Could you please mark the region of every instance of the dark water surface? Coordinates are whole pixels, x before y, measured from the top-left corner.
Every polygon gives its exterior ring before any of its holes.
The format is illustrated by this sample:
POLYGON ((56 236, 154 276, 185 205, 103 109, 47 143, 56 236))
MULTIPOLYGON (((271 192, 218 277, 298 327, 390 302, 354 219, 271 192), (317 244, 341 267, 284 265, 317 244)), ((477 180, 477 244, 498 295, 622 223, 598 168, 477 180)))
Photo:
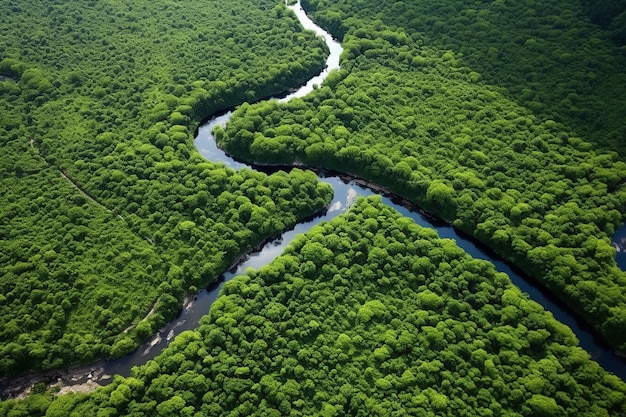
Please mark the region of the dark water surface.
POLYGON ((626 224, 620 227, 616 232, 612 238, 612 244, 616 250, 616 259, 617 263, 621 270, 626 271, 626 224))

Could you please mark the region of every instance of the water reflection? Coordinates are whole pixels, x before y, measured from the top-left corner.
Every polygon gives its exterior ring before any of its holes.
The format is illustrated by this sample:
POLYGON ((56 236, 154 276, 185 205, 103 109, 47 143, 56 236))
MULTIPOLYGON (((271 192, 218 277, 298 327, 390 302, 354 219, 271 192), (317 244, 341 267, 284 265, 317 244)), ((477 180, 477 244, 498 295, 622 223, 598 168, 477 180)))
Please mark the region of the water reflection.
POLYGON ((619 267, 624 271, 626 271, 626 224, 624 224, 615 233, 612 238, 612 244, 616 251, 616 260, 619 267))

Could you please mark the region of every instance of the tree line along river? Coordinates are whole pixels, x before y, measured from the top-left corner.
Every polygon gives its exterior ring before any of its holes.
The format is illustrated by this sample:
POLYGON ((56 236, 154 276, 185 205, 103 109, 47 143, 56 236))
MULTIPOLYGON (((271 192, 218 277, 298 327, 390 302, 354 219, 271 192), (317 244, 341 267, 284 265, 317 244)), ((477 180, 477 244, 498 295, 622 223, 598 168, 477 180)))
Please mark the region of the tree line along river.
MULTIPOLYGON (((130 376, 133 367, 142 365, 156 356, 181 332, 196 328, 201 317, 205 315, 217 297, 224 283, 251 267, 257 269, 272 262, 298 234, 304 233, 320 222, 328 221, 346 211, 357 197, 383 194, 383 202, 392 207, 421 226, 436 230, 440 237, 454 239, 458 246, 474 257, 492 262, 498 271, 506 273, 519 288, 553 314, 555 318, 570 327, 579 340, 581 345, 602 367, 626 380, 626 361, 615 354, 611 347, 607 344, 565 305, 544 289, 505 262, 489 249, 476 243, 473 239, 460 234, 448 224, 426 216, 402 199, 389 195, 375 186, 360 180, 336 173, 318 172, 321 180, 330 184, 334 191, 334 198, 326 212, 298 224, 292 229, 266 244, 258 251, 250 254, 239 264, 223 274, 218 281, 199 293, 195 298, 186 302, 180 315, 134 352, 117 360, 101 361, 92 365, 73 369, 55 375, 62 387, 94 382, 100 385, 105 385, 112 380, 112 375, 130 376)), ((232 112, 228 111, 211 117, 199 128, 195 141, 198 151, 207 159, 213 162, 220 162, 234 169, 255 168, 270 172, 279 168, 253 167, 235 160, 216 146, 212 131, 218 125, 226 124, 232 112)), ((290 7, 296 14, 304 27, 314 31, 325 40, 330 50, 325 70, 298 89, 280 98, 282 102, 295 97, 302 97, 323 81, 329 72, 339 67, 339 58, 342 51, 341 45, 308 18, 299 3, 290 7)), ((614 236, 613 243, 617 250, 619 267, 626 270, 626 227, 621 227, 614 236)), ((24 383, 18 377, 11 385, 16 388, 24 383)), ((41 380, 50 378, 51 372, 41 376, 41 380)), ((1 387, 2 396, 6 396, 6 387, 1 387)), ((34 383, 31 375, 28 383, 34 383)))

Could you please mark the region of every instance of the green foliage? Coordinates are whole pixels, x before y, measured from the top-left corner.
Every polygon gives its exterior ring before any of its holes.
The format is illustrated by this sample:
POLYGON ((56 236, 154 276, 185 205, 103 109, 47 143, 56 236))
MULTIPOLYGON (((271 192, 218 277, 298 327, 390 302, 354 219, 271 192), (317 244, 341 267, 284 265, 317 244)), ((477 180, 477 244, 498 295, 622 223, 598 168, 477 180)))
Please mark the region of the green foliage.
POLYGON ((285 104, 273 102, 241 106, 221 135, 221 144, 235 155, 260 162, 289 161, 351 173, 388 188, 474 236, 532 275, 570 304, 616 347, 626 350, 626 274, 616 267, 610 237, 623 220, 626 205, 625 102, 620 92, 626 85, 626 58, 618 54, 601 29, 588 22, 578 2, 492 1, 457 0, 448 2, 378 2, 310 0, 308 6, 318 21, 335 31, 334 16, 339 16, 343 26, 335 33, 343 37, 342 68, 308 96, 285 104), (254 146, 257 138, 274 143, 270 153, 254 146))
MULTIPOLYGON (((238 173, 200 159, 189 140, 196 123, 213 110, 255 99, 303 80, 323 64, 323 45, 310 34, 302 32, 283 5, 270 2, 106 2, 41 5, 26 1, 9 4, 0 21, 4 36, 0 49, 1 224, 0 371, 9 373, 125 354, 175 312, 187 288, 203 286, 248 248, 326 205, 330 192, 310 171, 268 176, 246 170, 238 173)), ((617 271, 607 237, 619 223, 625 202, 623 148, 622 58, 611 55, 602 33, 582 21, 579 8, 559 1, 548 4, 524 2, 320 2, 306 4, 345 41, 344 66, 308 99, 241 106, 232 124, 218 134, 226 147, 247 158, 273 163, 303 162, 357 173, 399 192, 494 246, 566 298, 619 345, 625 342, 624 274, 617 271)), ((41 391, 23 401, 1 402, 1 415, 391 415, 618 415, 626 413, 626 385, 600 368, 577 344, 573 334, 523 295, 487 263, 470 259, 449 240, 441 240, 374 200, 361 201, 349 213, 299 239, 272 265, 230 281, 197 331, 182 333, 161 356, 92 394, 52 397, 41 391)))
MULTIPOLYGON (((38 392, 41 390, 35 390, 35 392, 33 393, 24 400, 10 400, 0 403, 0 415, 5 416, 25 417, 34 416, 45 415, 53 401, 54 397, 50 392, 38 392)), ((47 415, 53 416, 55 414, 51 413, 47 415)))
POLYGON ((455 191, 453 188, 440 181, 433 181, 429 186, 426 192, 425 200, 433 210, 439 213, 443 213, 445 218, 454 218, 456 202, 454 197, 455 191))
POLYGON ((593 22, 602 26, 603 28, 608 29, 612 39, 621 46, 626 44, 626 0, 581 0, 585 11, 593 22))
POLYGON ((199 121, 216 110, 285 90, 304 81, 323 67, 325 46, 313 33, 303 31, 292 13, 273 0, 213 3, 184 1, 92 2, 73 1, 45 4, 32 0, 3 3, 0 25, 0 185, 0 372, 3 376, 31 369, 51 369, 129 352, 177 313, 186 290, 192 287, 202 288, 252 247, 327 205, 331 189, 318 183, 315 174, 296 171, 268 176, 246 170, 240 173, 202 159, 195 151, 190 136, 199 121))
POLYGON ((228 282, 197 330, 182 333, 158 358, 135 370, 133 378, 115 380, 113 384, 87 396, 58 398, 49 408, 49 414, 63 410, 66 415, 90 415, 107 410, 113 415, 244 415, 248 416, 289 415, 391 415, 486 416, 577 416, 622 415, 626 410, 626 384, 603 370, 577 344, 571 332, 513 286, 506 276, 496 272, 492 264, 469 257, 450 240, 441 239, 431 231, 420 227, 383 204, 379 198, 360 199, 347 214, 314 229, 294 241, 274 263, 228 282), (301 269, 304 264, 318 260, 309 246, 323 240, 333 256, 311 277, 301 269), (376 260, 362 262, 361 248, 391 251, 382 268, 376 260), (415 274, 410 266, 427 257, 433 263, 430 272, 415 274), (283 272, 277 281, 273 274, 278 264, 283 272), (378 227, 366 229, 361 226, 374 220, 378 227), (542 333, 541 339, 533 341, 536 332, 542 333))

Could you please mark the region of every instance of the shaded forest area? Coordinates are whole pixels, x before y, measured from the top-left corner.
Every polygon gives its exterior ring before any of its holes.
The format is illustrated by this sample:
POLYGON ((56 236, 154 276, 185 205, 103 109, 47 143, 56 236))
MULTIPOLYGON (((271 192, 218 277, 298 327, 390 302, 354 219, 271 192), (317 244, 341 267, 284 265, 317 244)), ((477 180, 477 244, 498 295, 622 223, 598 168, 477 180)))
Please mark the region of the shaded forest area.
POLYGON ((327 47, 311 33, 303 32, 294 14, 275 1, 195 2, 174 3, 167 1, 103 2, 71 1, 67 2, 3 1, 0 28, 3 34, 0 44, 0 282, 0 375, 15 374, 30 369, 53 369, 106 357, 118 357, 137 347, 177 313, 184 296, 207 285, 250 248, 326 206, 330 200, 331 188, 317 182, 315 174, 296 171, 268 176, 247 170, 237 172, 201 159, 194 148, 191 135, 200 120, 215 111, 284 90, 309 78, 323 67, 327 47))
POLYGON ((622 0, 581 0, 585 10, 593 22, 598 24, 609 31, 612 39, 620 45, 626 45, 626 1, 622 0))
POLYGON ((307 97, 284 104, 272 102, 241 106, 225 130, 216 132, 222 147, 246 160, 284 164, 296 162, 353 173, 391 189, 474 236, 529 273, 569 303, 614 346, 626 351, 626 274, 617 268, 610 237, 623 221, 626 210, 626 159, 624 142, 626 106, 622 93, 626 84, 626 59, 608 38, 608 33, 589 21, 579 3, 563 2, 538 3, 533 1, 367 2, 356 0, 339 3, 323 0, 306 2, 316 20, 343 39, 342 69, 332 74, 323 85, 307 97))

